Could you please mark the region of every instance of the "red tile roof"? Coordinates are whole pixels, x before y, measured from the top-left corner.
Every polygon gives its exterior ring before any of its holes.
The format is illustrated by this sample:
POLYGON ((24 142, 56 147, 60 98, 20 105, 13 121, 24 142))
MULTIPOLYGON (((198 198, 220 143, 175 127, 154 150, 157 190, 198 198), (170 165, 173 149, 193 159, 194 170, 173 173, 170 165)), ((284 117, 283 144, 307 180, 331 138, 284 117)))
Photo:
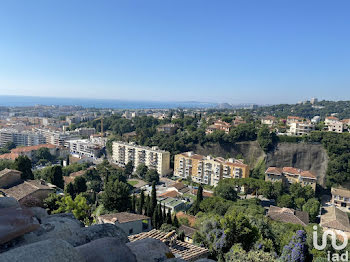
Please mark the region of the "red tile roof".
POLYGON ((265 173, 270 174, 278 175, 282 175, 282 170, 281 168, 273 167, 269 167, 266 171, 265 173))
POLYGON ((134 221, 149 219, 150 219, 149 217, 142 215, 131 213, 125 212, 122 212, 118 213, 101 215, 100 218, 109 222, 113 223, 117 222, 122 223, 126 223, 134 221))
POLYGON ((163 193, 158 196, 163 197, 170 197, 175 198, 179 196, 179 193, 177 191, 173 190, 169 191, 163 193))
POLYGON ((23 147, 16 148, 11 150, 11 153, 17 153, 28 152, 37 150, 41 148, 56 148, 57 146, 50 144, 42 144, 40 145, 39 145, 23 147))
POLYGON ((289 173, 298 175, 301 174, 301 170, 296 168, 290 167, 283 167, 283 172, 285 173, 289 173))
POLYGON ((316 179, 316 175, 310 171, 302 171, 301 174, 302 177, 313 178, 311 179, 316 179))

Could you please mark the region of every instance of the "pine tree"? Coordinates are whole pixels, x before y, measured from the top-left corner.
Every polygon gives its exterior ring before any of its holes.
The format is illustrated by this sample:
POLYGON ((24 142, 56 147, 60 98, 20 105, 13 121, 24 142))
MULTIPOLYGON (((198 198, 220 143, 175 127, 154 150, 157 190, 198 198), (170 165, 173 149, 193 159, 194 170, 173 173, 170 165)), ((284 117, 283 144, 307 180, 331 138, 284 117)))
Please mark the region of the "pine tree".
POLYGON ((144 190, 141 190, 141 192, 139 201, 139 205, 138 212, 139 214, 143 214, 144 204, 146 203, 144 203, 145 201, 144 190))
POLYGON ((179 222, 176 215, 175 213, 173 221, 173 226, 177 228, 179 228, 179 222))
POLYGON ((156 190, 155 182, 152 183, 151 199, 151 214, 153 214, 154 210, 155 210, 157 205, 156 190))

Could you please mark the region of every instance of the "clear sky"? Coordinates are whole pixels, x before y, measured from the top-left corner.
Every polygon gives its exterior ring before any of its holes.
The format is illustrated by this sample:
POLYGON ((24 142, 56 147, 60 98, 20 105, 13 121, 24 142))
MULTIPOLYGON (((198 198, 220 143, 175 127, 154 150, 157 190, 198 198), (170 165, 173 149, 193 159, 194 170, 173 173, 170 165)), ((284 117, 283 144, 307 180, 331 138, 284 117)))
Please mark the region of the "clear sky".
POLYGON ((311 97, 339 100, 350 100, 350 0, 226 0, 126 0, 96 1, 80 0, 2 0, 0 6, 0 94, 19 95, 123 99, 134 100, 201 101, 239 103, 245 102, 264 103, 296 102, 311 97))

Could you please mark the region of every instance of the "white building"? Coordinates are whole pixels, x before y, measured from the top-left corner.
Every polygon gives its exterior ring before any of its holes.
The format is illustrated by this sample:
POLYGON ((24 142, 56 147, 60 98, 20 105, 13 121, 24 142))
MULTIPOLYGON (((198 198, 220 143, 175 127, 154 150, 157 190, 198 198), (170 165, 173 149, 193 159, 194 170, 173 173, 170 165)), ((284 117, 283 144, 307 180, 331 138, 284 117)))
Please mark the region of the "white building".
POLYGON ((133 163, 135 170, 139 164, 145 164, 149 168, 156 169, 159 175, 163 176, 168 174, 170 171, 170 153, 167 151, 161 150, 156 147, 148 147, 136 145, 135 143, 129 143, 118 141, 113 143, 113 160, 116 164, 120 166, 124 166, 130 161, 133 163))
POLYGON ((61 131, 53 131, 49 129, 37 129, 37 131, 45 137, 46 141, 46 143, 52 144, 58 146, 64 146, 66 140, 79 139, 80 137, 79 132, 77 131, 59 132, 61 131))
POLYGON ((311 119, 311 123, 314 124, 318 124, 319 123, 321 119, 320 116, 315 116, 311 119))
POLYGON ((327 125, 328 129, 328 131, 332 132, 341 133, 343 132, 344 128, 344 123, 340 121, 335 121, 333 122, 332 122, 327 125))
POLYGON ((71 154, 80 158, 87 157, 91 158, 96 159, 98 158, 101 150, 100 146, 91 142, 90 140, 86 139, 80 139, 76 140, 68 140, 65 142, 65 146, 69 149, 71 154))
POLYGON ((0 146, 4 146, 5 144, 9 142, 13 142, 16 146, 32 146, 46 143, 46 139, 45 138, 42 134, 34 132, 26 131, 22 131, 22 132, 15 129, 0 129, 0 146))
POLYGON ((288 132, 289 135, 300 136, 309 134, 311 131, 315 130, 315 128, 314 124, 310 123, 301 123, 295 122, 290 124, 290 128, 288 132))

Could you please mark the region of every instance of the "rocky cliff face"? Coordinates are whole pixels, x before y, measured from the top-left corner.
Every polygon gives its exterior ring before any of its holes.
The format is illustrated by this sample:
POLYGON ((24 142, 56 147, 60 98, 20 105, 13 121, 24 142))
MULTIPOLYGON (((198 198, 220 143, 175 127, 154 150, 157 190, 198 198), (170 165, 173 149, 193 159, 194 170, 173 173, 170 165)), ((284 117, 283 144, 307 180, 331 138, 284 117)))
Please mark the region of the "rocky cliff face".
MULTIPOLYGON (((111 224, 102 224, 86 227, 71 214, 64 214, 48 215, 45 209, 38 207, 27 208, 21 207, 15 199, 6 197, 0 197, 0 261, 5 262, 121 262, 186 262, 180 258, 175 258, 166 244, 158 240, 150 238, 129 242, 128 238, 122 230, 116 226, 111 224)), ((203 262, 214 262, 211 260, 207 259, 197 260, 203 262)))
POLYGON ((314 172, 317 176, 319 184, 324 185, 327 168, 329 159, 326 151, 321 144, 308 144, 300 143, 296 144, 288 143, 280 143, 275 150, 267 155, 266 162, 267 166, 275 166, 279 167, 290 166, 298 168, 305 170, 310 170, 314 172))
POLYGON ((317 175, 319 184, 324 185, 325 176, 328 164, 328 158, 327 153, 321 144, 288 143, 282 143, 278 144, 275 150, 267 154, 266 155, 255 140, 251 142, 242 142, 231 145, 224 145, 216 144, 206 145, 203 147, 198 145, 194 151, 199 154, 226 157, 235 157, 240 154, 243 155, 244 159, 251 169, 255 167, 260 160, 264 159, 267 167, 274 166, 280 167, 289 166, 312 171, 317 175))

